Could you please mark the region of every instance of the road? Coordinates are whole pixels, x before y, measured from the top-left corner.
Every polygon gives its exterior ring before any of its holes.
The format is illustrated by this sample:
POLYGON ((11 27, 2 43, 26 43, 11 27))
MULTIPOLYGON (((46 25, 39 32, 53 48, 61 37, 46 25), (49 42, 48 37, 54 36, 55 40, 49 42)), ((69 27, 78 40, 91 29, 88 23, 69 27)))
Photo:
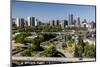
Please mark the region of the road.
POLYGON ((60 62, 76 62, 89 61, 95 61, 97 59, 93 58, 84 58, 81 60, 78 59, 80 58, 67 58, 55 57, 12 57, 12 60, 15 61, 53 61, 57 62, 55 61, 60 62))
POLYGON ((45 51, 42 51, 38 53, 33 57, 42 57, 43 56, 43 52, 45 51))
POLYGON ((73 58, 74 57, 72 52, 71 54, 70 52, 66 50, 66 51, 62 49, 57 49, 58 51, 64 54, 66 58, 73 58))

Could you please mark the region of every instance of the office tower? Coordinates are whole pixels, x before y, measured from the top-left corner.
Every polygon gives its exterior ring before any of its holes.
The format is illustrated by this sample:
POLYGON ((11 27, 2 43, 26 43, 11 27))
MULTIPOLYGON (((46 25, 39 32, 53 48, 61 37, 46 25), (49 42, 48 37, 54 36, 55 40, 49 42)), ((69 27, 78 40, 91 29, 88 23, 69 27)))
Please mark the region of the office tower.
POLYGON ((37 23, 39 23, 38 19, 36 19, 35 22, 35 26, 40 25, 37 23))
POLYGON ((56 20, 55 22, 55 26, 59 26, 60 24, 60 20, 56 20))
POLYGON ((80 21, 80 17, 77 17, 76 23, 75 26, 77 27, 81 27, 80 21))
POLYGON ((16 21, 16 26, 19 27, 24 27, 24 22, 25 22, 23 18, 18 18, 17 16, 16 21))
POLYGON ((16 18, 12 18, 12 25, 16 25, 16 18))
POLYGON ((27 23, 28 21, 28 26, 32 26, 30 27, 35 26, 35 17, 28 17, 27 23))
POLYGON ((76 20, 74 18, 73 23, 74 26, 76 24, 76 20))
POLYGON ((29 26, 28 25, 27 19, 24 24, 25 27, 29 26))
POLYGON ((53 21, 49 21, 50 25, 50 26, 54 26, 55 24, 55 20, 51 20, 53 21))
POLYGON ((61 27, 64 28, 68 26, 68 21, 66 20, 62 20, 61 23, 61 27))
POLYGON ((39 19, 38 21, 38 25, 42 25, 43 24, 39 19))
POLYGON ((69 14, 69 18, 68 25, 72 25, 73 21, 73 14, 69 14))

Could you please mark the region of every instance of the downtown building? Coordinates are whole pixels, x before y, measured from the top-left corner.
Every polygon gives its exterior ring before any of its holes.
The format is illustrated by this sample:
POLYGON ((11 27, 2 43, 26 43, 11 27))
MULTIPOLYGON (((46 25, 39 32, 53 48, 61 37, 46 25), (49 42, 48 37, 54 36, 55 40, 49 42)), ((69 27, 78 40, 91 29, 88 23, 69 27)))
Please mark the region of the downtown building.
POLYGON ((34 26, 35 26, 36 21, 35 23, 35 17, 27 17, 27 25, 31 27, 34 26))
POLYGON ((72 25, 73 23, 73 14, 69 14, 69 16, 68 20, 69 18, 68 22, 68 26, 72 25))
POLYGON ((62 20, 61 23, 62 30, 63 29, 66 27, 68 27, 68 21, 67 20, 62 20))
POLYGON ((37 19, 35 19, 35 26, 42 25, 42 22, 37 19))
POLYGON ((60 24, 60 20, 55 20, 55 26, 59 26, 60 24))
POLYGON ((49 22, 50 26, 55 26, 55 20, 50 20, 49 22))
POLYGON ((75 26, 77 27, 81 27, 81 24, 80 17, 77 17, 75 26))
POLYGON ((85 18, 82 22, 81 27, 86 28, 88 27, 88 24, 85 18))
POLYGON ((16 25, 16 18, 12 18, 12 25, 16 25))
POLYGON ((60 22, 62 21, 58 20, 52 20, 50 21, 49 22, 50 26, 60 26, 60 22))
POLYGON ((15 23, 17 27, 24 27, 25 20, 23 19, 25 18, 18 18, 17 16, 16 21, 15 23))

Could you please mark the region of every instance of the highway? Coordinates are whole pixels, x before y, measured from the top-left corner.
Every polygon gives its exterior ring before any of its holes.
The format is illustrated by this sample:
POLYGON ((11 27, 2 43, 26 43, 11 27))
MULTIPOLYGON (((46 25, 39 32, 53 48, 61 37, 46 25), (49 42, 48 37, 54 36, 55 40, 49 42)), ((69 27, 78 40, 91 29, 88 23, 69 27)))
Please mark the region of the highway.
MULTIPOLYGON (((83 58, 83 60, 79 60, 79 58, 73 58, 73 54, 72 54, 68 52, 65 52, 62 50, 58 48, 62 46, 60 43, 63 43, 59 41, 57 42, 56 40, 55 42, 59 43, 57 45, 56 43, 56 49, 65 55, 67 58, 61 57, 57 58, 59 57, 41 57, 41 56, 43 52, 44 51, 39 52, 35 57, 18 57, 12 56, 12 60, 19 61, 51 61, 64 62, 74 62, 87 61, 95 61, 95 58, 83 58)), ((63 35, 59 35, 54 38, 49 40, 49 41, 47 41, 43 42, 39 45, 43 47, 43 45, 50 41, 53 41, 56 39, 60 40, 59 39, 63 40, 65 38, 62 38, 66 35, 64 34, 65 35, 61 34, 63 35)), ((29 47, 24 45, 22 46, 20 47, 29 47)), ((55 32, 54 31, 54 33, 55 33, 55 32)), ((59 32, 58 31, 58 33, 59 33, 59 32)))
POLYGON ((55 57, 12 57, 12 60, 15 61, 29 61, 27 62, 31 61, 29 62, 34 61, 49 61, 62 62, 76 62, 89 61, 95 61, 97 59, 93 58, 84 58, 81 60, 78 59, 80 58, 67 58, 55 57))

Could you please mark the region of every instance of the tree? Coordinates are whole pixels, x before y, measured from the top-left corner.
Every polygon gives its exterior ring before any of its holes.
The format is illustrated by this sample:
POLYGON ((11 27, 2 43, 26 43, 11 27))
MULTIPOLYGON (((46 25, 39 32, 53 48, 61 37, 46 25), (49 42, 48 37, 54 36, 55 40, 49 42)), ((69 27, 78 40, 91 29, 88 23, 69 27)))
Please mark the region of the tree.
POLYGON ((85 52, 84 51, 85 44, 81 36, 79 36, 78 40, 78 44, 77 45, 81 46, 83 50, 81 51, 85 52))
POLYGON ((79 57, 78 48, 79 47, 75 46, 74 57, 79 57))
POLYGON ((42 50, 41 46, 40 48, 40 43, 43 42, 44 39, 43 36, 39 36, 35 38, 32 42, 32 48, 34 48, 34 50, 42 50))
POLYGON ((71 35, 68 35, 67 38, 70 42, 72 38, 71 35))
POLYGON ((76 57, 82 57, 83 51, 81 50, 83 50, 82 46, 75 46, 75 50, 74 55, 76 57))
POLYGON ((31 34, 30 32, 21 32, 21 33, 16 35, 14 39, 16 42, 20 43, 25 44, 26 42, 25 38, 28 36, 32 35, 31 34))
POLYGON ((47 49, 44 51, 44 55, 47 57, 57 57, 58 54, 56 53, 58 53, 55 47, 53 46, 51 46, 51 47, 47 49))
POLYGON ((67 45, 65 41, 62 45, 63 50, 64 49, 67 48, 67 45))
POLYGON ((23 45, 25 37, 26 36, 22 35, 19 34, 14 37, 16 38, 14 38, 17 43, 22 43, 23 45))
POLYGON ((81 37, 80 35, 78 39, 78 44, 75 45, 75 49, 74 54, 75 57, 82 57, 84 52, 84 48, 85 44, 82 38, 81 37))
POLYGON ((33 39, 27 38, 25 38, 24 41, 24 43, 32 43, 33 41, 33 39))
POLYGON ((49 40, 57 36, 54 34, 43 34, 44 40, 45 41, 49 40))
POLYGON ((90 44, 86 45, 84 51, 85 57, 93 58, 96 57, 96 48, 94 44, 88 45, 90 44))
POLYGON ((31 52, 27 49, 25 50, 20 54, 23 56, 31 56, 31 52))

